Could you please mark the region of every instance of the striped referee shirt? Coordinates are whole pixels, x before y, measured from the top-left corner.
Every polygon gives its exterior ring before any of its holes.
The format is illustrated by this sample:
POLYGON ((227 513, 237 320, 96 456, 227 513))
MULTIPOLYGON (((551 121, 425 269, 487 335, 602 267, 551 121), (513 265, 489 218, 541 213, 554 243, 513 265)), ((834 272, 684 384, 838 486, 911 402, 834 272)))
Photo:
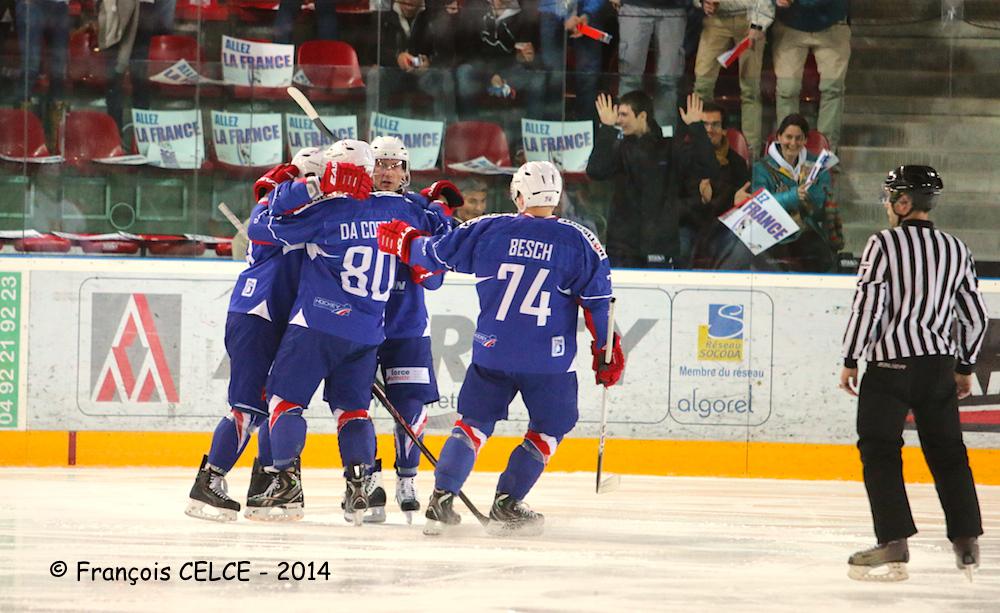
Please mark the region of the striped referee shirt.
POLYGON ((962 241, 933 227, 932 222, 924 220, 904 220, 901 226, 876 233, 869 239, 861 259, 851 316, 843 340, 844 365, 855 369, 860 358, 872 361, 931 355, 957 355, 956 373, 971 374, 984 339, 988 319, 985 304, 979 289, 971 252, 962 241), (952 333, 956 315, 958 319, 957 340, 952 333))

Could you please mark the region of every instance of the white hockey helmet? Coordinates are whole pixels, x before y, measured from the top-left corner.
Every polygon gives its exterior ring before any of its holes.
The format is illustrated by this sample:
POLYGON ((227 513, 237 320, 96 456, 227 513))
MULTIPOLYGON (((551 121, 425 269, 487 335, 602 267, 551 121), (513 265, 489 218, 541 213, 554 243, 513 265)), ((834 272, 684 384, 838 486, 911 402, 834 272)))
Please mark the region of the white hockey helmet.
POLYGON ((300 177, 304 177, 312 175, 322 178, 325 168, 326 160, 324 159, 323 152, 320 148, 314 147, 306 147, 298 151, 292 159, 291 164, 298 168, 300 177))
POLYGON ((393 136, 378 136, 370 143, 376 160, 394 160, 401 161, 405 172, 402 184, 401 189, 407 187, 410 183, 409 160, 409 153, 403 142, 400 138, 393 136))
POLYGON ((520 213, 531 207, 554 207, 559 204, 562 190, 562 178, 560 172, 551 162, 543 161, 532 161, 524 164, 518 169, 511 180, 510 189, 510 195, 520 213), (516 197, 520 194, 523 198, 522 203, 518 205, 516 197))
POLYGON ((362 166, 370 177, 374 171, 375 159, 371 146, 367 143, 363 141, 351 139, 344 139, 334 143, 324 151, 324 166, 326 162, 344 162, 362 166))

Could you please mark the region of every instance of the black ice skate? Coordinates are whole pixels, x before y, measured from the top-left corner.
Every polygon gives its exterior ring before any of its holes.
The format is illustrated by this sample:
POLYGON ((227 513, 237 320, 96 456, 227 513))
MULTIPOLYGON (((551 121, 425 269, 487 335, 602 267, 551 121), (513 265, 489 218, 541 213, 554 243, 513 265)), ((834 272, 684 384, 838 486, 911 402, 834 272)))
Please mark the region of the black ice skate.
MULTIPOLYGON (((368 509, 363 518, 363 523, 384 523, 386 519, 385 507, 386 503, 386 495, 382 484, 381 467, 381 459, 376 459, 373 471, 364 477, 364 490, 368 499, 368 509)), ((344 512, 345 520, 352 524, 354 520, 354 514, 346 511, 347 493, 341 501, 341 508, 344 512)))
POLYGON ((848 576, 852 579, 863 581, 879 581, 883 582, 902 581, 908 578, 906 564, 909 560, 908 548, 906 539, 900 539, 877 545, 869 549, 858 552, 849 557, 849 569, 848 576))
POLYGON ((486 527, 487 533, 496 536, 537 536, 543 533, 544 522, 544 516, 531 510, 523 501, 516 500, 506 493, 498 492, 490 512, 490 520, 486 527))
POLYGON ((956 557, 956 564, 958 569, 964 571, 969 581, 973 582, 973 571, 978 568, 980 556, 977 537, 957 537, 953 542, 953 547, 956 557))
POLYGON ((292 521, 301 520, 304 516, 304 499, 301 483, 299 462, 294 462, 288 469, 278 470, 268 467, 263 470, 270 479, 263 491, 248 498, 245 516, 249 519, 260 521, 292 521))
MULTIPOLYGON (((363 523, 365 513, 369 506, 369 501, 366 489, 367 473, 367 465, 355 464, 348 467, 347 472, 347 482, 343 506, 344 516, 347 521, 359 526, 363 523)), ((382 494, 382 505, 384 510, 385 498, 383 489, 382 494)))
POLYGON ((252 470, 251 479, 247 495, 247 504, 244 513, 246 518, 258 521, 291 521, 301 519, 304 515, 304 497, 301 487, 301 458, 296 458, 293 462, 291 469, 299 485, 299 496, 294 502, 296 506, 261 506, 262 496, 271 485, 276 471, 268 467, 263 467, 259 464, 259 460, 255 458, 252 470))
POLYGON ((425 515, 427 520, 422 533, 431 536, 440 535, 450 527, 460 524, 462 518, 453 509, 455 494, 439 489, 435 489, 430 499, 425 515))
POLYGON ((189 493, 189 502, 185 512, 188 516, 212 521, 227 522, 236 520, 241 505, 227 495, 228 488, 225 478, 225 473, 208 463, 206 454, 202 460, 196 479, 189 493))
POLYGON ((420 509, 420 504, 417 498, 417 493, 415 483, 416 476, 401 476, 397 474, 396 489, 396 500, 401 510, 405 515, 408 524, 412 524, 412 515, 420 509))

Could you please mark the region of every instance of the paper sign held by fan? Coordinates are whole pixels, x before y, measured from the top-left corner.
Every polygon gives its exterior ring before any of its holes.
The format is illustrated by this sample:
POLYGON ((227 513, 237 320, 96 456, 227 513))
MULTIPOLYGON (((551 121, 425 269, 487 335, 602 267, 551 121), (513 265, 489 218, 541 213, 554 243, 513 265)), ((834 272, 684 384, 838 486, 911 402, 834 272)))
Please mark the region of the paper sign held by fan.
POLYGON ((754 256, 759 254, 798 231, 799 227, 769 191, 762 188, 755 192, 748 200, 719 217, 720 221, 730 229, 748 248, 754 256))

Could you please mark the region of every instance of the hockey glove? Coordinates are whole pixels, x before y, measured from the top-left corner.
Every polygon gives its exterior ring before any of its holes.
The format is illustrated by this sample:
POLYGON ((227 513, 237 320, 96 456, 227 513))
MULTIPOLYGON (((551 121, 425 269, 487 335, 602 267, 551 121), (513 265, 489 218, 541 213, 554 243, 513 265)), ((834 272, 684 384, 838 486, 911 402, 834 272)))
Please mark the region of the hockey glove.
POLYGON ((591 349, 593 357, 593 367, 597 384, 609 387, 617 383, 621 377, 625 364, 625 360, 623 351, 621 347, 621 338, 619 334, 615 333, 613 339, 612 359, 610 363, 605 363, 605 348, 598 348, 596 341, 592 341, 591 345, 591 349))
POLYGON ((320 183, 320 188, 324 195, 336 192, 341 193, 353 199, 362 200, 368 198, 373 186, 372 180, 363 167, 345 162, 332 163, 328 162, 320 183))
POLYGON ((438 201, 442 203, 442 207, 445 213, 449 217, 453 216, 454 209, 459 208, 464 205, 464 198, 461 192, 455 184, 447 180, 438 180, 428 187, 423 189, 420 193, 431 201, 438 201))
POLYGON ((378 244, 381 251, 395 255, 405 264, 409 264, 410 258, 410 250, 412 241, 423 233, 401 220, 393 220, 378 226, 378 244))
POLYGON ((296 179, 299 175, 299 170, 295 165, 281 163, 267 172, 256 181, 253 188, 254 200, 258 201, 277 187, 277 185, 283 182, 296 179))

